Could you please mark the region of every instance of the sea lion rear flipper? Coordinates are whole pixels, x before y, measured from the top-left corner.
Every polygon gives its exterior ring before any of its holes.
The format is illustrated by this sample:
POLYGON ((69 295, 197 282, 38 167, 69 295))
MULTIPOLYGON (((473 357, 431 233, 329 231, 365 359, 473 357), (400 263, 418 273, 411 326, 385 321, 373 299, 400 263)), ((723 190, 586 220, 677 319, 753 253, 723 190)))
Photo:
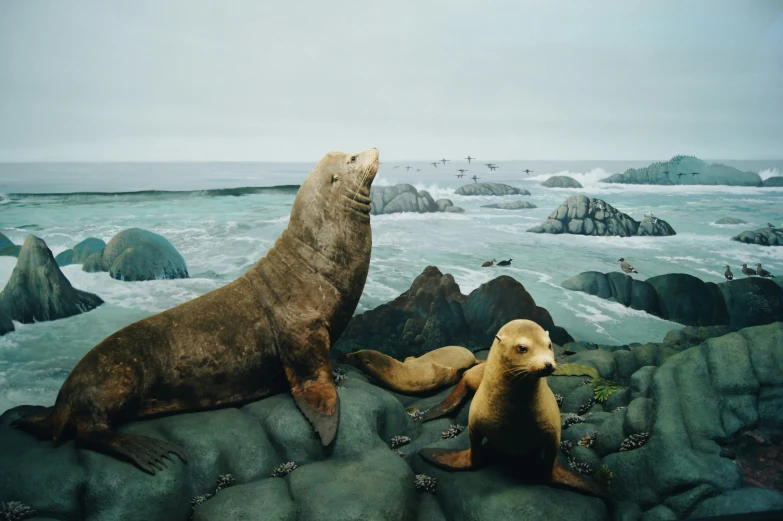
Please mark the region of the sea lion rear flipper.
POLYGON ((471 470, 471 449, 457 450, 433 448, 424 448, 419 451, 419 455, 426 461, 434 466, 448 471, 471 470))
POLYGON ((423 414, 420 421, 424 422, 439 418, 447 414, 457 408, 465 400, 469 393, 469 389, 466 381, 463 377, 457 384, 449 395, 439 404, 430 409, 423 414))
POLYGON ((77 436, 77 443, 80 448, 87 448, 110 455, 123 460, 131 462, 147 473, 155 475, 155 469, 162 470, 164 466, 163 458, 173 461, 169 456, 169 452, 175 454, 185 463, 187 463, 184 453, 177 447, 164 441, 142 435, 132 434, 121 434, 106 430, 100 430, 77 436))
POLYGON ((34 436, 40 440, 47 440, 51 441, 53 438, 53 420, 52 415, 55 407, 40 407, 41 410, 18 418, 12 421, 9 425, 10 427, 17 428, 25 432, 34 436))
POLYGON ((336 434, 339 420, 339 400, 332 373, 329 355, 330 342, 328 332, 324 327, 313 329, 295 348, 280 349, 280 357, 291 392, 297 406, 319 435, 323 446, 327 446, 332 442, 336 434))

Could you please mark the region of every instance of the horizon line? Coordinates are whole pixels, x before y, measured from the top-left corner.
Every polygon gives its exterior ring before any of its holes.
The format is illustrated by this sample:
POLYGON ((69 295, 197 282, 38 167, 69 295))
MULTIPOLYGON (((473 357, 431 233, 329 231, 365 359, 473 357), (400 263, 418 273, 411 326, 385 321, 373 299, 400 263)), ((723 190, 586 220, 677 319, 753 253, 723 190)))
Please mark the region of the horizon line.
MULTIPOLYGON (((26 160, 18 161, 0 160, 0 165, 19 164, 60 164, 67 163, 90 164, 125 164, 129 163, 136 164, 165 163, 316 163, 322 159, 312 160, 236 160, 216 159, 194 160, 174 160, 169 159, 165 160, 26 160)), ((502 161, 572 162, 603 161, 636 161, 665 162, 671 159, 651 159, 647 158, 637 159, 610 159, 606 158, 594 159, 533 159, 529 158, 521 159, 503 159, 491 158, 481 160, 502 161)), ((779 158, 701 158, 693 156, 705 161, 783 161, 783 157, 779 158)), ((434 162, 426 159, 388 159, 383 162, 434 162)), ((458 160, 448 160, 446 161, 466 162, 465 158, 458 160)))

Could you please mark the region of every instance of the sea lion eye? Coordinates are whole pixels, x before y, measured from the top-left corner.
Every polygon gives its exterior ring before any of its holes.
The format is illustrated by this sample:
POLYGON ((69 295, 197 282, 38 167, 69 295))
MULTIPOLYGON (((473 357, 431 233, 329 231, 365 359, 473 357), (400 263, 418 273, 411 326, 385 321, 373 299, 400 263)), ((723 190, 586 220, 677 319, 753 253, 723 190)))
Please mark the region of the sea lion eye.
POLYGON ((356 158, 356 156, 352 156, 351 158, 351 162, 355 162, 356 158))
POLYGON ((332 183, 338 182, 339 178, 337 175, 333 175, 332 179, 332 183))
POLYGON ((552 350, 552 343, 549 344, 549 349, 552 350))
POLYGON ((526 353, 528 350, 528 348, 524 346, 520 345, 516 347, 518 349, 520 353, 526 353))

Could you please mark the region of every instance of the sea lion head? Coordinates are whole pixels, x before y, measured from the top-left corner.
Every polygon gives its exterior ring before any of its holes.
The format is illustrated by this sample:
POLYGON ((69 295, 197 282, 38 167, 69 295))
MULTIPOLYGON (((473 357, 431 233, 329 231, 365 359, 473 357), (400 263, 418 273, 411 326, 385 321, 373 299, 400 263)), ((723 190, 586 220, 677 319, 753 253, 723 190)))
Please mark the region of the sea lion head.
POLYGON ((491 361, 500 365, 502 375, 515 382, 541 378, 551 375, 557 368, 552 343, 548 332, 539 325, 533 321, 520 319, 511 321, 504 325, 498 332, 490 352, 491 361))
POLYGON ((370 148, 358 153, 330 152, 322 158, 300 187, 295 198, 287 231, 301 241, 340 266, 354 270, 356 262, 366 262, 369 266, 369 253, 371 246, 370 213, 371 209, 370 188, 379 167, 379 154, 377 149, 370 148))
POLYGON ((359 350, 345 355, 339 359, 340 362, 348 364, 377 379, 380 374, 386 374, 393 364, 393 359, 377 351, 371 350, 359 350))

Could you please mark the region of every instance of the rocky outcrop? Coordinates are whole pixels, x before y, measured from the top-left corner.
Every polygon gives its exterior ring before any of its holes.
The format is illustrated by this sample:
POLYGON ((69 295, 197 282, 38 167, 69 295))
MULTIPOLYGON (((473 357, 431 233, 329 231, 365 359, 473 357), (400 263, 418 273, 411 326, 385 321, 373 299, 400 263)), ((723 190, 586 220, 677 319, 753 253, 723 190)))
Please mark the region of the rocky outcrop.
POLYGON ((515 201, 502 203, 498 203, 487 205, 482 205, 481 208, 488 208, 509 210, 530 209, 537 208, 536 205, 526 201, 518 200, 520 201, 515 201))
POLYGON ((455 194, 466 196, 485 196, 524 195, 530 195, 529 191, 504 184, 487 182, 485 183, 479 183, 467 184, 460 187, 455 191, 455 194))
POLYGON ((18 245, 10 245, 12 246, 7 246, 1 249, 0 250, 0 256, 18 257, 22 247, 18 245))
POLYGON ((553 188, 583 188, 583 186, 576 180, 571 177, 567 176, 553 176, 540 184, 543 186, 553 188))
POLYGON ((125 281, 138 281, 189 278, 185 261, 179 253, 169 241, 160 235, 138 228, 131 228, 121 232, 111 239, 104 249, 92 253, 86 257, 82 269, 87 272, 108 271, 112 278, 125 281))
POLYGON ((563 328, 555 326, 550 314, 543 308, 539 307, 521 284, 510 276, 502 276, 482 285, 466 296, 462 294, 452 275, 441 273, 435 266, 429 266, 414 281, 409 289, 393 301, 353 317, 332 351, 345 353, 358 349, 372 348, 399 359, 409 356, 418 356, 433 349, 448 345, 461 345, 475 350, 489 348, 498 329, 507 322, 516 318, 525 318, 535 321, 550 332, 553 342, 560 344, 573 340, 563 328))
POLYGON ((527 232, 560 234, 562 233, 597 236, 615 236, 628 237, 636 235, 662 236, 675 235, 676 233, 666 221, 653 217, 647 216, 640 222, 619 211, 601 199, 594 199, 583 195, 569 196, 556 210, 551 213, 546 221, 540 225, 527 230, 527 232))
POLYGON ((744 224, 747 222, 743 220, 738 218, 729 217, 725 217, 716 221, 715 224, 723 225, 740 224, 744 224))
MULTIPOLYGON (((440 402, 453 388, 425 397, 403 396, 374 385, 353 367, 341 365, 346 377, 337 384, 341 402, 339 431, 333 445, 325 450, 287 392, 238 407, 165 417, 132 423, 127 431, 166 440, 182 448, 188 457, 187 466, 176 458, 153 478, 125 462, 93 451, 77 449, 72 441, 46 443, 9 426, 9 422, 37 408, 22 405, 0 415, 0 502, 19 501, 35 509, 42 517, 62 519, 121 519, 129 521, 164 521, 192 517, 198 521, 221 521, 225 519, 279 519, 307 521, 372 520, 568 519, 574 516, 588 521, 610 519, 606 504, 597 499, 518 479, 519 466, 513 461, 495 460, 478 472, 444 472, 429 465, 416 454, 421 447, 466 448, 469 443, 467 432, 448 439, 441 434, 452 424, 467 425, 470 401, 442 419, 424 423, 414 422, 405 410, 425 410, 440 402), (237 483, 191 508, 192 498, 214 492, 217 476, 231 474, 237 483), (435 493, 415 492, 415 474, 437 478, 435 493), (270 476, 284 462, 295 462, 297 467, 283 478, 270 476), (393 436, 405 436, 410 440, 395 452, 389 446, 393 436)), ((570 423, 562 431, 560 464, 595 473, 604 465, 612 474, 610 494, 620 519, 674 519, 781 508, 783 494, 752 486, 742 454, 732 449, 739 440, 757 437, 769 447, 783 426, 783 377, 778 369, 783 365, 783 323, 743 329, 680 351, 657 344, 633 344, 606 351, 601 345, 566 356, 562 362, 589 366, 618 386, 604 402, 594 402, 594 385, 583 384, 584 376, 550 376, 547 383, 562 399, 561 420, 579 412, 582 422, 570 423), (579 444, 588 435, 594 435, 593 443, 579 444)), ((426 287, 438 294, 436 285, 426 287)))
POLYGON ((731 240, 737 241, 750 244, 755 244, 765 246, 783 246, 783 228, 780 227, 774 228, 768 227, 750 231, 745 231, 734 237, 731 240))
POLYGON ((60 319, 90 311, 104 302, 96 295, 73 288, 69 281, 61 272, 44 241, 32 235, 28 235, 25 241, 15 267, 8 282, 0 294, 0 310, 16 321, 27 323, 60 319))
POLYGON ((757 278, 746 278, 717 284, 703 281, 689 274, 670 274, 653 277, 645 281, 637 280, 626 274, 615 272, 604 274, 600 272, 584 272, 563 282, 561 286, 567 289, 581 291, 606 299, 611 299, 631 308, 641 310, 667 320, 693 326, 716 326, 723 325, 738 328, 783 321, 783 289, 772 280, 757 278))
POLYGON ((762 182, 762 186, 767 187, 783 187, 783 176, 774 176, 769 178, 768 178, 762 182))
POLYGON ((620 174, 615 174, 600 181, 608 183, 669 185, 722 185, 745 186, 763 186, 760 176, 756 172, 743 171, 723 164, 708 164, 702 160, 692 156, 677 155, 667 162, 657 162, 645 168, 637 169, 631 168, 620 174))
POLYGON ((64 266, 74 264, 83 264, 86 260, 91 255, 102 250, 106 247, 106 243, 102 240, 97 238, 89 238, 80 242, 71 249, 66 250, 57 255, 55 259, 59 266, 64 266))
POLYGON ((12 241, 6 236, 1 232, 0 233, 0 250, 14 245, 12 241))
POLYGON ((407 184, 398 184, 400 185, 372 187, 371 192, 371 213, 375 215, 390 214, 408 212, 420 213, 443 212, 449 212, 460 213, 464 211, 462 208, 454 206, 451 200, 445 199, 434 200, 427 190, 417 190, 413 185, 407 184))

